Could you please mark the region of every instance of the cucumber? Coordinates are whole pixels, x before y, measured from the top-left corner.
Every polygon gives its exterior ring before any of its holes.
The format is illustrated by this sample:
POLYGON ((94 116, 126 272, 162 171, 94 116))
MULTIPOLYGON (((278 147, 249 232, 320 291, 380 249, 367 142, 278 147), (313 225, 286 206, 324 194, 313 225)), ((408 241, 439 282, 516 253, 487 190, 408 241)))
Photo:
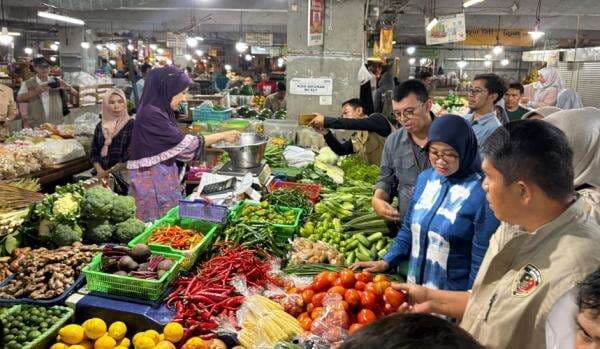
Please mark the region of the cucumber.
POLYGON ((354 261, 356 257, 354 250, 347 255, 345 259, 346 265, 351 265, 354 261))
POLYGON ((373 244, 370 249, 371 255, 372 256, 376 256, 378 251, 378 249, 377 249, 375 244, 373 244))
POLYGON ((365 221, 380 220, 380 219, 377 214, 373 212, 374 213, 369 213, 364 215, 358 216, 358 217, 351 220, 344 224, 344 228, 346 228, 350 227, 354 224, 365 222, 365 221))
POLYGON ((365 228, 360 230, 348 230, 343 233, 350 235, 363 234, 369 234, 377 232, 381 232, 382 230, 387 231, 387 227, 383 228, 384 227, 373 227, 369 228, 365 228))
POLYGON ((365 254, 360 252, 361 251, 357 251, 356 256, 356 257, 359 261, 364 262, 371 261, 371 258, 369 254, 365 254))
POLYGON ((351 240, 347 240, 350 241, 350 242, 346 244, 346 250, 352 250, 358 247, 359 241, 357 239, 353 239, 351 240))
POLYGON ((361 234, 358 234, 354 236, 358 242, 366 247, 370 247, 371 243, 365 236, 361 234))
POLYGON ((367 237, 367 240, 371 242, 372 243, 382 239, 383 238, 383 234, 381 232, 377 232, 367 237))
POLYGON ((377 250, 381 250, 386 246, 386 242, 385 239, 380 239, 382 240, 377 241, 376 246, 377 250))
POLYGON ((379 250, 379 252, 377 254, 378 258, 380 259, 384 258, 383 257, 387 252, 387 250, 381 249, 383 250, 379 250))
POLYGON ((358 248, 356 250, 357 255, 359 253, 370 256, 371 254, 370 250, 363 245, 359 243, 358 248))

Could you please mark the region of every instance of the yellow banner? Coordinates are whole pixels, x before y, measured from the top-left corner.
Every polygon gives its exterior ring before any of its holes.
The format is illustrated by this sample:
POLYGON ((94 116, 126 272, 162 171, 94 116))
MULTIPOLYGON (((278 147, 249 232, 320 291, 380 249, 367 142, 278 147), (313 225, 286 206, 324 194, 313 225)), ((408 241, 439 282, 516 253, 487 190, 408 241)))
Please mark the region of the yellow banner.
POLYGON ((501 45, 512 46, 521 46, 528 47, 533 46, 533 41, 528 33, 529 29, 499 29, 501 30, 490 28, 474 28, 472 29, 467 29, 467 35, 466 40, 462 43, 465 45, 495 45, 498 39, 501 45))

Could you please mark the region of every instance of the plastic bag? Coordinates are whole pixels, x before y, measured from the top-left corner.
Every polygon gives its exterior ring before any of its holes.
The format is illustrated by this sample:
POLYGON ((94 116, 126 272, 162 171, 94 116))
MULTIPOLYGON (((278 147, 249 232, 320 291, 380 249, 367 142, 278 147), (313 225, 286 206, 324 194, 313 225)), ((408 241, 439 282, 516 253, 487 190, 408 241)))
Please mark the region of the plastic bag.
POLYGON ((44 142, 40 144, 40 146, 45 156, 51 159, 52 163, 58 164, 70 161, 85 156, 85 151, 82 145, 77 141, 73 139, 63 140, 57 140, 49 139, 44 142))
MULTIPOLYGON (((348 329, 350 325, 350 319, 348 314, 344 307, 342 296, 336 293, 328 293, 323 300, 323 306, 321 315, 317 316, 311 324, 311 333, 319 337, 332 344, 339 343, 348 337, 348 329)), ((317 307, 314 311, 317 311, 317 307)))
POLYGON ((100 118, 99 114, 88 112, 86 112, 74 119, 75 129, 75 135, 93 135, 96 127, 99 122, 100 122, 100 118))
POLYGON ((295 146, 288 146, 283 150, 283 155, 289 166, 299 168, 304 167, 310 164, 314 163, 315 158, 315 154, 310 150, 309 150, 295 146))
POLYGON ((362 85, 366 83, 371 80, 373 76, 372 75, 369 71, 365 64, 361 64, 361 66, 358 72, 358 74, 357 78, 361 86, 362 85))

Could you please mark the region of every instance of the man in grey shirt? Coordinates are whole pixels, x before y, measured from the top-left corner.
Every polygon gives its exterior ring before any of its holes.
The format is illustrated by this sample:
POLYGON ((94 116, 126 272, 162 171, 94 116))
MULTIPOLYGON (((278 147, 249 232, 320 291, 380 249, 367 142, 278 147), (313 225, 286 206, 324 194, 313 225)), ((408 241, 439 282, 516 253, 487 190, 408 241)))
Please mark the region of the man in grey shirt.
POLYGON ((432 102, 428 94, 427 89, 423 83, 417 80, 407 80, 394 89, 393 104, 393 109, 396 120, 402 127, 390 135, 385 142, 381 160, 380 176, 375 186, 375 192, 371 202, 376 213, 385 220, 392 222, 401 222, 408 208, 417 176, 421 171, 430 166, 427 154, 424 148, 426 144, 429 127, 434 117, 431 111, 432 102), (398 210, 394 209, 390 203, 396 195, 398 199, 398 210))

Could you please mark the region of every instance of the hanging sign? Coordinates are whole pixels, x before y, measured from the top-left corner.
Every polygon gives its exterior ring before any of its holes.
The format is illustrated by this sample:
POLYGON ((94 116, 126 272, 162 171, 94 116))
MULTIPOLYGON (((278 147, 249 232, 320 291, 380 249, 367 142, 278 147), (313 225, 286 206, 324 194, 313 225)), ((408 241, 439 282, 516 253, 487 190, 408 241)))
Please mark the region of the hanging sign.
POLYGON ((525 29, 500 29, 500 30, 493 28, 474 28, 467 30, 466 40, 464 42, 465 45, 474 45, 478 46, 485 45, 495 45, 497 41, 506 46, 518 46, 529 47, 533 46, 533 41, 531 37, 528 33, 529 30, 525 29))
POLYGON ((333 80, 330 78, 292 78, 290 81, 290 94, 307 95, 316 95, 321 96, 328 95, 332 95, 332 90, 333 80))
MULTIPOLYGON (((439 22, 429 31, 426 30, 426 45, 432 45, 464 41, 466 37, 465 17, 464 13, 436 17, 439 22)), ((425 18, 425 27, 429 23, 429 19, 425 18)))
POLYGON ((307 46, 314 46, 323 45, 324 27, 324 0, 308 0, 308 41, 307 46))
POLYGON ((393 50, 393 27, 388 27, 386 28, 381 28, 380 33, 380 46, 379 44, 380 55, 385 56, 387 56, 391 54, 393 50))
POLYGON ((273 44, 273 34, 271 33, 246 33, 245 36, 245 40, 248 45, 253 46, 261 46, 265 47, 272 46, 273 44))

